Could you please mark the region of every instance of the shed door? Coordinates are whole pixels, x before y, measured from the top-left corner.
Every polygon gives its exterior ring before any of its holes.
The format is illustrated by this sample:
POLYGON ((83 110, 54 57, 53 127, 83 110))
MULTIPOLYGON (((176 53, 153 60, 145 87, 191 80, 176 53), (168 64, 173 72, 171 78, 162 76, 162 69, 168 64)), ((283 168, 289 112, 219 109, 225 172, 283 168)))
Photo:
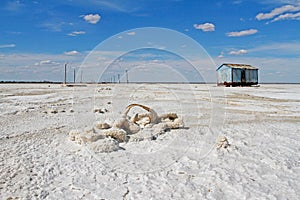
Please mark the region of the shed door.
POLYGON ((245 69, 242 69, 241 72, 241 81, 242 83, 246 83, 246 80, 245 69))

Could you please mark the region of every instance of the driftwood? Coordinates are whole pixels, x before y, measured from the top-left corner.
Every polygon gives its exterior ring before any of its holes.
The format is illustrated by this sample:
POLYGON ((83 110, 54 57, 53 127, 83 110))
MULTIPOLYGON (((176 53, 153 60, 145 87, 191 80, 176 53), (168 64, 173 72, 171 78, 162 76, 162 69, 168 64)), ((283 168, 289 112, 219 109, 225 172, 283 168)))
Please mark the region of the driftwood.
POLYGON ((130 104, 125 110, 120 119, 117 120, 111 125, 107 123, 97 123, 96 126, 97 130, 93 128, 85 131, 83 134, 78 131, 71 130, 69 134, 71 140, 77 143, 82 144, 87 144, 92 143, 92 149, 95 149, 96 152, 105 152, 114 151, 117 149, 119 143, 131 141, 141 141, 147 139, 151 140, 155 139, 160 135, 171 129, 176 129, 184 127, 184 123, 182 118, 178 117, 177 113, 170 113, 159 115, 151 108, 140 104, 130 104), (133 107, 139 107, 145 110, 147 113, 135 114, 132 118, 128 115, 130 111, 133 107), (104 142, 98 142, 96 141, 106 138, 111 138, 111 140, 104 142), (114 146, 111 149, 109 146, 110 144, 114 146), (106 148, 102 150, 101 148, 106 148))

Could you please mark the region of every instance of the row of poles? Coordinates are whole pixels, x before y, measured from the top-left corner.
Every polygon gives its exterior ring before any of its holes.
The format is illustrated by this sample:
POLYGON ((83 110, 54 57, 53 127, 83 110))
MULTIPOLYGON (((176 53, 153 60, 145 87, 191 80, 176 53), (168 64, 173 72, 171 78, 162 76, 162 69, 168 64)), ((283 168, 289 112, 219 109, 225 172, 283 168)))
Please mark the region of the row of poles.
MULTIPOLYGON (((108 79, 104 80, 104 82, 116 83, 118 83, 116 82, 121 83, 121 75, 119 74, 117 74, 117 79, 116 81, 116 76, 115 75, 111 77, 108 79)), ((126 83, 129 83, 128 75, 128 71, 126 70, 125 69, 126 77, 126 83)))
MULTIPOLYGON (((64 68, 64 82, 62 83, 66 84, 67 82, 67 64, 69 63, 65 63, 64 68)), ((77 82, 76 81, 76 71, 74 67, 73 76, 73 83, 77 82)), ((126 83, 129 83, 128 74, 128 70, 125 70, 126 76, 126 83)), ((112 79, 112 76, 110 81, 111 83, 115 82, 113 83, 117 82, 115 81, 115 77, 114 75, 112 79)), ((120 83, 120 74, 118 74, 118 83, 120 83)), ((79 82, 82 82, 82 70, 81 73, 81 81, 79 82)))

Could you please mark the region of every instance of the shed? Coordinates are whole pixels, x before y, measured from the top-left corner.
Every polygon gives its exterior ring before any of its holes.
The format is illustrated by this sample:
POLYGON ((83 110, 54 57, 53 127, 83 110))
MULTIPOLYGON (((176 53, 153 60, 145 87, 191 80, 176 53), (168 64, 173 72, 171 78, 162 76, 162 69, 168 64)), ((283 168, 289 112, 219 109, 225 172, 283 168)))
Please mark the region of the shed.
POLYGON ((217 85, 234 86, 246 86, 257 85, 258 83, 258 68, 245 64, 241 64, 223 63, 217 70, 217 85))

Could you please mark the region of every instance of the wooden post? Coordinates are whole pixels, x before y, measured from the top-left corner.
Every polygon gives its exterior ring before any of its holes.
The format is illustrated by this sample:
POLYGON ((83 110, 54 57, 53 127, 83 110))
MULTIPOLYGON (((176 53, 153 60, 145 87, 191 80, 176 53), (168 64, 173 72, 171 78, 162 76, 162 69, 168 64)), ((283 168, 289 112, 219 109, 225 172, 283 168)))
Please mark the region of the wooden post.
POLYGON ((66 75, 67 63, 65 63, 64 68, 64 84, 66 84, 66 75))
POLYGON ((126 72, 126 79, 127 85, 129 83, 128 76, 128 70, 124 71, 126 72))
POLYGON ((75 84, 75 74, 76 76, 75 67, 74 70, 74 74, 73 81, 75 84))

